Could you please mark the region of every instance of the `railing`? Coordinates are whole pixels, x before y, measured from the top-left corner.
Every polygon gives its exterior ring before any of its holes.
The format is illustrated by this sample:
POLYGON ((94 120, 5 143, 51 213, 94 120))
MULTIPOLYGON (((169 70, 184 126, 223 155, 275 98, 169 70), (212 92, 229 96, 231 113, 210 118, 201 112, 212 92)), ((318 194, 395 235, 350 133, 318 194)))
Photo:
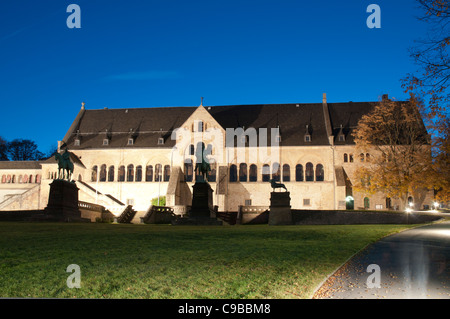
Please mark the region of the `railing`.
POLYGON ((81 209, 83 209, 92 211, 103 212, 105 211, 105 207, 100 205, 86 202, 80 201, 78 203, 78 207, 81 209))

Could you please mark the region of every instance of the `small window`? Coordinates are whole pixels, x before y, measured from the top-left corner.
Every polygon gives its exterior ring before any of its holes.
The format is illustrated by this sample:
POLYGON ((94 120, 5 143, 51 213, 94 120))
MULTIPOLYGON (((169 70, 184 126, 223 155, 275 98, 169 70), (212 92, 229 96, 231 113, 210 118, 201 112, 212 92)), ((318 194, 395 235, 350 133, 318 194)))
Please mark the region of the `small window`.
POLYGON ((304 137, 305 142, 311 142, 311 136, 309 135, 305 135, 305 139, 304 137))
POLYGON ((75 139, 74 142, 74 146, 80 146, 80 139, 75 139))
POLYGON ((281 135, 277 135, 276 138, 276 142, 280 143, 281 141, 281 135))
POLYGON ((105 146, 109 145, 109 139, 103 139, 103 146, 105 146))
POLYGON ((346 153, 344 153, 344 161, 345 163, 348 162, 348 154, 346 153))
POLYGON ((160 137, 162 138, 158 138, 158 145, 163 145, 164 143, 164 138, 160 137))
POLYGON ((310 206, 311 204, 310 203, 310 199, 303 199, 303 206, 310 206))
POLYGON ((133 206, 134 204, 134 199, 127 199, 127 205, 129 205, 133 206))
POLYGON ((251 199, 247 199, 246 201, 245 199, 245 206, 251 206, 252 204, 252 200, 251 199))
POLYGON ((345 142, 345 136, 341 134, 340 136, 339 134, 339 139, 338 137, 339 142, 345 142))
POLYGON ((133 145, 134 143, 134 139, 133 138, 129 138, 128 141, 127 145, 128 144, 129 145, 133 145))

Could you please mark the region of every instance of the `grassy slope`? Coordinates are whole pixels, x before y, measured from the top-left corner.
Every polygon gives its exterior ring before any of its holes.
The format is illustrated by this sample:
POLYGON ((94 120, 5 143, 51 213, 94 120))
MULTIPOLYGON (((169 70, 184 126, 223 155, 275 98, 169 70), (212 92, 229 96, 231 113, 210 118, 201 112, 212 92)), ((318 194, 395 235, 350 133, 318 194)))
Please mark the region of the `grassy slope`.
POLYGON ((0 223, 0 297, 91 298, 309 298, 318 284, 331 272, 353 254, 367 245, 388 234, 405 228, 405 226, 385 225, 329 226, 232 226, 212 227, 148 225, 0 223), (71 264, 78 264, 81 269, 81 289, 69 289, 66 284, 67 276, 66 267, 71 264))

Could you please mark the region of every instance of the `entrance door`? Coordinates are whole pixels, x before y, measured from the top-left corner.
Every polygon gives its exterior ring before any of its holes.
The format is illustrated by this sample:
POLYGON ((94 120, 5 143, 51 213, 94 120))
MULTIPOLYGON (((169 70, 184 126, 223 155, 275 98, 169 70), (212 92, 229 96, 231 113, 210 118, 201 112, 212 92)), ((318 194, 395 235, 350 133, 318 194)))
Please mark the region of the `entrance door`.
POLYGON ((351 196, 347 196, 346 199, 346 209, 349 210, 353 210, 354 208, 354 198, 351 196))

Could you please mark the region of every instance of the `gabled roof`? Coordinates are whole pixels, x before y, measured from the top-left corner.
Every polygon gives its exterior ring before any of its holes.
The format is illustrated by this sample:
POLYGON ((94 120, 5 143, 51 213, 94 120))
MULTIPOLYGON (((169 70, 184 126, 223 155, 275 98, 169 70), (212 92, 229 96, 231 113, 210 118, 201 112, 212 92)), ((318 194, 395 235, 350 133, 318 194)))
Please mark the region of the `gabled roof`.
MULTIPOLYGON (((350 138, 350 130, 355 127, 362 115, 370 111, 376 102, 350 102, 346 103, 328 103, 328 106, 321 103, 262 104, 246 105, 203 106, 220 125, 224 129, 241 127, 245 129, 252 128, 258 129, 267 128, 268 142, 270 142, 270 129, 279 126, 282 146, 320 145, 329 145, 326 123, 325 118, 330 118, 332 127, 328 130, 336 136, 342 123, 347 136, 345 144, 352 144, 354 140, 350 138), (311 137, 311 142, 306 142, 304 138, 307 124, 311 137), (328 110, 329 114, 324 114, 328 110)), ((83 110, 79 118, 66 135, 66 142, 70 150, 84 149, 133 148, 170 148, 175 145, 175 141, 171 139, 172 132, 188 120, 198 107, 159 107, 153 108, 83 110), (80 138, 80 146, 73 145, 76 137, 80 138), (158 140, 161 136, 164 140, 164 145, 158 145, 158 140), (133 138, 133 145, 128 145, 128 138, 133 138), (104 138, 109 140, 108 145, 103 145, 104 138)))

